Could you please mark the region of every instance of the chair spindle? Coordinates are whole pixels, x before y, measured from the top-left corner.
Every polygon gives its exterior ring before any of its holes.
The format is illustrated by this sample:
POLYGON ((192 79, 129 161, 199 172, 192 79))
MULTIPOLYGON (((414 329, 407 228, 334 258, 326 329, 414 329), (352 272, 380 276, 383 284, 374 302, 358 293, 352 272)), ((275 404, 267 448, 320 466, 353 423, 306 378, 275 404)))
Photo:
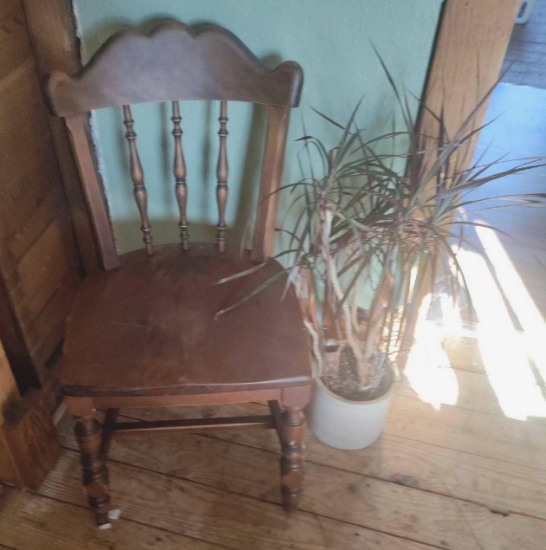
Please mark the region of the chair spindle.
POLYGON ((172 101, 172 112, 173 114, 171 119, 174 125, 173 134, 175 142, 174 171, 175 181, 175 191, 179 209, 180 217, 179 223, 181 244, 184 250, 188 250, 189 244, 189 238, 187 214, 187 202, 186 165, 182 145, 182 136, 183 132, 181 128, 182 117, 180 115, 179 101, 172 101))
POLYGON ((225 248, 225 233, 226 227, 225 218, 225 214, 228 192, 227 182, 228 178, 227 139, 228 134, 227 127, 227 101, 221 100, 221 110, 219 119, 220 125, 220 129, 218 133, 220 137, 220 145, 217 169, 217 186, 216 191, 219 213, 219 221, 217 227, 217 241, 220 252, 224 252, 225 248))
POLYGON ((153 245, 150 224, 147 209, 147 194, 144 182, 144 175, 138 152, 136 145, 136 134, 133 129, 134 125, 134 121, 131 115, 131 110, 129 105, 123 106, 124 118, 124 124, 127 129, 125 136, 129 144, 131 177, 134 185, 134 194, 141 220, 141 230, 143 234, 143 241, 145 244, 146 250, 149 255, 153 254, 153 245))

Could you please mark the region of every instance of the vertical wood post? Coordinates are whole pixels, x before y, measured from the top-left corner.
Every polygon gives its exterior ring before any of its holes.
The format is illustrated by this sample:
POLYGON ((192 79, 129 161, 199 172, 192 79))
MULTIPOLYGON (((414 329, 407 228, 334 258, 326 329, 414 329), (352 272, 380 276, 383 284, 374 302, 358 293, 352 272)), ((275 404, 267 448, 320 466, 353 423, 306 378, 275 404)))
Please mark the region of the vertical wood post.
MULTIPOLYGON (((452 136, 479 102, 498 80, 509 43, 518 10, 521 4, 521 0, 446 0, 440 24, 422 102, 434 113, 443 113, 447 132, 452 136)), ((398 364, 399 369, 404 369, 414 338, 417 319, 408 320, 402 340, 398 364)), ((433 140, 439 135, 439 123, 428 111, 422 110, 418 123, 419 131, 433 140)), ((466 165, 470 167, 479 135, 479 133, 464 151, 466 165)), ((487 109, 488 101, 473 122, 476 128, 483 124, 487 109)), ((424 284, 418 303, 422 303, 432 284, 430 279, 428 284, 424 284)), ((461 163, 460 168, 466 167, 461 163)))
MULTIPOLYGON (((437 35, 436 45, 432 57, 423 102, 433 113, 443 112, 447 133, 452 136, 477 104, 495 84, 499 77, 506 54, 518 10, 521 4, 521 0, 446 0, 437 35)), ((422 111, 419 122, 421 130, 427 135, 434 137, 439 132, 438 123, 430 112, 422 111)), ((486 104, 475 120, 476 128, 483 124, 488 105, 486 104)), ((479 135, 475 135, 473 146, 469 149, 467 163, 471 162, 479 135)))
POLYGON ((252 260, 261 262, 271 256, 274 248, 275 222, 276 223, 279 195, 278 191, 281 184, 285 152, 286 135, 288 130, 290 112, 290 108, 268 107, 268 128, 266 142, 266 154, 263 162, 261 187, 258 205, 251 256, 252 260))
POLYGON ((77 155, 77 164, 88 206, 94 221, 93 229, 98 247, 99 258, 103 268, 107 270, 118 267, 120 262, 116 250, 105 197, 95 169, 92 149, 87 126, 87 114, 66 117, 66 124, 69 130, 69 134, 72 145, 77 155))

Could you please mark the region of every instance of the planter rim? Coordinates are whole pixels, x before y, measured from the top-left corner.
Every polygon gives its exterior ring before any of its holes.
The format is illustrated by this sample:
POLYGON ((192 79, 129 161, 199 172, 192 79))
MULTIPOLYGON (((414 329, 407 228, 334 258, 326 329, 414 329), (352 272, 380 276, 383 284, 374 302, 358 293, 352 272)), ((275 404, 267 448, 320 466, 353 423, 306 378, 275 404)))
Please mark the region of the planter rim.
POLYGON ((324 391, 337 400, 345 404, 358 407, 361 406, 367 406, 389 398, 394 393, 396 384, 399 380, 400 376, 398 369, 393 363, 389 363, 389 367, 393 372, 393 379, 391 384, 388 389, 384 393, 372 400, 360 401, 349 400, 335 393, 326 386, 319 377, 315 377, 315 383, 321 386, 324 391))

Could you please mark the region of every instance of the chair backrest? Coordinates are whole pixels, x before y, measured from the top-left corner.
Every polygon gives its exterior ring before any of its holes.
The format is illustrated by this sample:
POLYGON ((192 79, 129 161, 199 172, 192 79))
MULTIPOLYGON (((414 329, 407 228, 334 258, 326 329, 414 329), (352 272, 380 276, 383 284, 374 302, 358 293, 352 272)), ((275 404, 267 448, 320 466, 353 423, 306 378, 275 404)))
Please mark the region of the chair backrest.
POLYGON ((189 248, 188 238, 186 166, 182 143, 182 129, 179 100, 220 100, 219 148, 216 191, 219 214, 217 229, 217 243, 221 252, 225 249, 225 212, 228 192, 227 131, 227 115, 228 101, 241 101, 267 105, 268 125, 259 202, 251 257, 259 262, 271 255, 278 200, 278 190, 281 179, 290 109, 298 105, 303 81, 303 72, 297 63, 286 61, 273 70, 267 69, 232 33, 220 27, 211 27, 198 31, 177 22, 171 22, 146 35, 131 31, 119 33, 106 42, 79 74, 73 77, 60 72, 51 73, 46 84, 46 91, 53 113, 66 119, 93 222, 104 269, 111 269, 119 264, 104 196, 95 170, 92 145, 87 127, 89 111, 106 107, 122 107, 130 157, 130 166, 135 198, 140 214, 144 245, 149 254, 153 254, 152 232, 147 211, 147 197, 131 111, 131 104, 151 102, 172 102, 175 194, 180 212, 180 235, 182 247, 189 248))

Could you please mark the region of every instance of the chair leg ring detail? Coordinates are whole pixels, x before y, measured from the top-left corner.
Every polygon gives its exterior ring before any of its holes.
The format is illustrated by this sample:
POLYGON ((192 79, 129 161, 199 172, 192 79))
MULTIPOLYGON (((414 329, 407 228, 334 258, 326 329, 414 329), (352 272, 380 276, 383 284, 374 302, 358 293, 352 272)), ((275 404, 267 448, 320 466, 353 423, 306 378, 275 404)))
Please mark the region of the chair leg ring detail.
POLYGON ((79 418, 74 429, 81 453, 82 481, 84 492, 87 496, 89 505, 94 512, 97 525, 102 526, 109 523, 108 513, 110 504, 109 485, 108 473, 104 459, 101 455, 101 428, 97 420, 92 416, 79 418))
POLYGON ((304 416, 302 410, 297 408, 287 408, 282 415, 283 422, 282 431, 282 457, 280 461, 281 477, 281 491, 285 508, 289 512, 296 510, 300 499, 303 478, 302 463, 302 447, 304 416))

